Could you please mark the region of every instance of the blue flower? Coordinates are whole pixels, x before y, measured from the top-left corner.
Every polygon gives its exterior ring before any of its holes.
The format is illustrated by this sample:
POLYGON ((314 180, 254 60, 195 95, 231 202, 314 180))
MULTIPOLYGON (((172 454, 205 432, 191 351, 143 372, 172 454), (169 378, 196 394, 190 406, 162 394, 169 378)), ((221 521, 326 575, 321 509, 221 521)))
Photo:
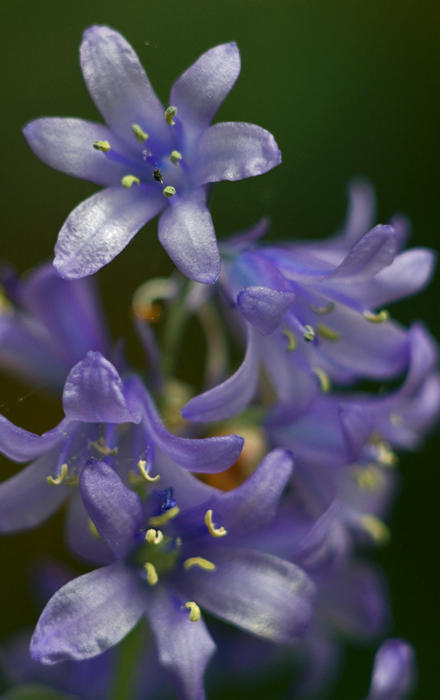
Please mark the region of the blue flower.
POLYGON ((413 648, 405 641, 401 639, 388 639, 379 648, 375 657, 370 689, 367 700, 403 700, 408 697, 414 685, 415 667, 415 656, 413 648))
POLYGON ((278 450, 269 454, 246 483, 227 494, 210 488, 208 497, 191 508, 181 510, 169 502, 170 493, 166 492, 142 502, 138 495, 126 488, 114 470, 103 462, 85 466, 80 477, 81 495, 90 518, 113 552, 114 563, 77 578, 59 590, 44 609, 36 628, 31 645, 32 656, 45 663, 55 663, 67 659, 86 659, 101 653, 121 640, 143 615, 147 615, 156 638, 160 661, 174 677, 181 697, 195 699, 203 698, 203 674, 215 647, 201 616, 201 608, 260 637, 282 643, 293 641, 306 630, 313 608, 314 586, 301 569, 293 564, 254 548, 246 543, 258 537, 259 529, 267 527, 274 515, 282 492, 292 469, 292 458, 284 451, 278 450))
POLYGON ((240 58, 236 43, 220 45, 203 54, 172 86, 168 108, 163 109, 133 49, 119 33, 105 26, 92 26, 85 32, 80 54, 84 78, 91 95, 108 126, 72 118, 43 118, 29 123, 23 131, 33 151, 46 163, 64 172, 105 186, 104 190, 84 201, 70 214, 60 232, 55 251, 55 266, 62 277, 75 278, 90 275, 112 260, 147 222, 163 210, 159 225, 159 240, 179 269, 190 278, 205 283, 214 283, 220 273, 220 260, 213 223, 205 201, 209 184, 223 180, 233 181, 262 174, 280 163, 280 152, 271 134, 256 125, 239 122, 228 122, 209 125, 220 105, 233 86, 240 70, 240 58))

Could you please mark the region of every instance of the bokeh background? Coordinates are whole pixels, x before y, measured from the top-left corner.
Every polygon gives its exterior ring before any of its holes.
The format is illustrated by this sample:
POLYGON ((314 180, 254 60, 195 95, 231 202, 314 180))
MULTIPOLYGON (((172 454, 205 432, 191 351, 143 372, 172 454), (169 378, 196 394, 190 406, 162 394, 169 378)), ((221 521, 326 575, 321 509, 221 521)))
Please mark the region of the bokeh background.
MULTIPOLYGON (((216 185, 212 202, 214 220, 220 237, 246 227, 265 214, 273 218, 272 238, 321 237, 332 233, 344 218, 346 185, 353 176, 364 175, 372 181, 378 194, 378 222, 385 222, 396 210, 408 213, 413 225, 412 245, 438 246, 440 75, 440 4, 425 0, 254 0, 135 0, 77 0, 73 2, 16 0, 1 3, 1 96, 1 259, 8 259, 22 272, 51 257, 58 230, 72 208, 97 188, 48 169, 27 148, 20 130, 27 120, 46 115, 99 118, 82 82, 78 61, 78 47, 83 29, 94 22, 109 24, 122 32, 135 47, 161 99, 166 103, 170 83, 207 48, 235 38, 242 53, 242 75, 218 114, 218 120, 249 120, 265 127, 275 134, 283 153, 283 165, 267 175, 254 180, 216 185)), ((438 696, 439 608, 438 600, 439 474, 440 439, 432 436, 421 453, 401 459, 402 490, 392 516, 392 544, 376 557, 388 574, 393 601, 394 623, 392 634, 408 638, 416 647, 419 664, 419 689, 415 697, 424 699, 438 696)), ((34 623, 36 616, 28 585, 40 553, 60 556, 63 551, 62 516, 57 517, 34 533, 0 539, 1 587, 0 634, 5 639, 18 626, 34 623)), ((133 289, 148 277, 170 273, 172 266, 156 239, 156 222, 152 222, 111 265, 97 274, 114 337, 126 334, 135 347, 128 311, 133 289)), ((2 377, 1 412, 34 431, 49 429, 61 414, 58 403, 19 383, 2 377)), ((373 648, 350 648, 344 670, 332 697, 351 700, 367 693, 373 648)), ((440 338, 438 276, 427 292, 393 307, 393 314, 404 323, 421 317, 440 338)), ((197 375, 197 367, 189 363, 181 369, 190 378, 197 375)), ((264 697, 280 697, 281 690, 273 688, 264 697)), ((2 461, 4 475, 15 471, 2 461)))

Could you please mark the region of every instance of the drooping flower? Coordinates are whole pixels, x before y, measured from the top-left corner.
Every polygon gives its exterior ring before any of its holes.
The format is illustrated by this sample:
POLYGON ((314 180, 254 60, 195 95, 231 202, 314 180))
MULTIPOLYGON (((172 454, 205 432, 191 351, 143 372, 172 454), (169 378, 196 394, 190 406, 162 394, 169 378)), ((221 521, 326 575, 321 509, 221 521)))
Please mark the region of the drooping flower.
POLYGON ((413 648, 405 641, 401 639, 388 639, 379 648, 375 657, 369 694, 366 700, 403 700, 408 697, 414 685, 415 667, 415 656, 413 648))
MULTIPOLYGON (((136 470, 141 479, 156 479, 148 474, 153 465, 155 448, 162 450, 168 458, 184 468, 194 471, 220 471, 229 467, 239 456, 244 441, 236 435, 201 439, 181 438, 168 432, 160 419, 150 396, 136 376, 130 376, 122 380, 114 366, 98 352, 89 352, 84 359, 74 366, 66 379, 63 395, 65 417, 56 428, 40 436, 17 427, 4 417, 0 415, 0 451, 16 462, 34 461, 26 468, 0 485, 0 531, 8 532, 35 527, 52 514, 71 493, 71 487, 77 484, 81 470, 89 459, 104 459, 117 468, 120 442, 128 439, 126 433, 135 429, 136 439, 129 465, 132 470, 136 470)), ((123 455, 121 469, 127 474, 127 456, 123 455)), ((73 512, 78 508, 78 497, 72 503, 73 512)), ((71 519, 73 528, 75 524, 75 514, 71 519)))
POLYGON ((55 251, 55 266, 62 277, 73 278, 90 275, 112 260, 129 242, 141 227, 160 212, 159 240, 179 269, 192 279, 205 283, 214 283, 220 273, 220 260, 213 223, 206 202, 207 189, 211 183, 223 180, 237 180, 262 174, 280 163, 280 152, 272 135, 260 127, 242 122, 226 122, 209 126, 220 105, 235 83, 240 70, 240 58, 236 43, 220 45, 203 54, 172 86, 168 108, 164 110, 132 48, 120 34, 105 26, 92 26, 85 32, 80 52, 81 67, 90 94, 108 126, 72 118, 43 118, 29 123, 23 131, 32 149, 44 162, 61 171, 103 185, 105 189, 81 203, 68 217, 60 232, 55 251))
POLYGON ((64 659, 83 659, 93 657, 119 642, 144 614, 148 617, 156 638, 160 660, 174 678, 181 697, 197 700, 203 697, 203 673, 216 647, 201 617, 202 608, 260 637, 285 644, 303 634, 311 618, 314 589, 309 578, 295 565, 248 545, 249 538, 258 538, 259 529, 267 526, 274 515, 282 492, 292 470, 292 460, 288 453, 278 450, 269 454, 249 480, 233 492, 223 493, 211 488, 209 497, 191 508, 181 510, 170 489, 154 493, 144 502, 124 485, 114 470, 103 462, 85 465, 80 477, 81 494, 89 516, 113 552, 114 563, 78 578, 60 589, 46 606, 37 625, 31 645, 32 656, 45 663, 55 663, 64 659))

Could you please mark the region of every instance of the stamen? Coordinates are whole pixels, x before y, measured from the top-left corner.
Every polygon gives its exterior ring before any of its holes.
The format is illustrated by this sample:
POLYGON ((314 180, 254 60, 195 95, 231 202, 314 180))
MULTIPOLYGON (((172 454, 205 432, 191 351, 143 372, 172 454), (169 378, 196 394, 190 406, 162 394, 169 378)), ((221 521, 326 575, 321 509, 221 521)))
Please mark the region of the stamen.
POLYGON ((133 175, 129 174, 124 176, 121 180, 121 182, 122 186, 128 189, 130 189, 131 188, 133 184, 139 185, 140 183, 140 179, 133 175))
POLYGON ((334 308, 334 306, 335 306, 333 302, 329 302, 328 304, 321 306, 316 306, 312 304, 310 306, 311 309, 314 313, 319 314, 327 314, 331 312, 334 308))
POLYGON ((202 557, 192 557, 185 560, 183 564, 185 570, 187 570, 195 566, 196 566, 208 571, 213 571, 217 568, 214 563, 202 557))
POLYGON ((201 616, 201 614, 200 607, 193 601, 189 601, 185 603, 185 608, 189 609, 190 613, 189 618, 191 622, 195 622, 199 620, 201 616))
POLYGON ((394 467, 398 462, 398 456, 393 452, 389 446, 382 442, 377 445, 378 455, 378 461, 383 465, 389 467, 394 467))
POLYGON ((181 153, 179 151, 175 150, 173 150, 170 155, 169 158, 171 162, 175 165, 178 165, 180 161, 181 161, 183 157, 181 153))
POLYGON ((176 195, 176 189, 172 186, 168 186, 163 189, 163 193, 166 197, 170 198, 176 195))
POLYGON ((13 306, 8 299, 2 286, 0 284, 0 314, 9 315, 13 312, 13 306))
POLYGON ((389 312, 384 309, 377 313, 366 310, 363 313, 364 318, 368 321, 374 323, 382 323, 388 320, 389 316, 389 312))
POLYGON ((145 535, 145 539, 148 544, 152 544, 157 545, 161 543, 164 537, 163 532, 160 530, 152 529, 148 529, 145 535))
POLYGON ((177 107, 173 106, 168 106, 164 113, 165 118, 166 122, 172 126, 176 125, 175 124, 174 118, 177 114, 177 107))
POLYGON ((98 440, 94 441, 89 441, 89 446, 93 447, 101 454, 105 456, 116 455, 118 452, 118 447, 110 448, 106 445, 105 440, 102 436, 98 440))
POLYGON ((363 528, 372 538, 377 544, 385 545, 390 540, 390 533, 389 529, 385 523, 375 516, 371 514, 366 514, 361 516, 360 520, 363 528))
POLYGON ((149 472, 147 469, 147 462, 144 460, 139 460, 137 466, 141 474, 147 482, 153 483, 159 481, 160 477, 160 475, 159 474, 155 476, 154 477, 150 476, 149 472))
POLYGON ((331 389, 331 381, 327 373, 323 369, 319 368, 314 368, 313 371, 317 378, 318 378, 321 389, 324 393, 328 393, 331 389))
POLYGON ((99 140, 93 143, 93 148, 97 150, 105 152, 109 152, 111 150, 111 146, 108 140, 99 140))
POLYGON ((88 527, 90 532, 93 536, 94 538, 99 539, 100 539, 100 535, 97 529, 95 524, 91 518, 88 518, 88 527))
POLYGON ((147 581, 150 586, 153 586, 157 584, 159 579, 156 568, 155 567, 151 562, 147 562, 144 564, 144 568, 146 572, 147 576, 147 581))
POLYGON ((320 335, 327 340, 332 341, 338 341, 340 338, 340 333, 324 324, 321 323, 317 325, 317 330, 320 335))
POLYGON ((305 331, 304 334, 304 340, 308 342, 312 342, 315 338, 315 332, 312 326, 308 324, 304 326, 305 331))
POLYGON ((374 464, 367 467, 353 467, 353 473, 359 487, 364 490, 373 492, 379 490, 383 484, 383 474, 374 464))
POLYGON ((294 333, 289 329, 283 329, 282 332, 288 339, 288 343, 287 348, 288 351, 292 351, 295 350, 296 346, 296 339, 294 333))
POLYGON ((47 484, 48 483, 52 485, 60 485, 66 478, 68 474, 68 467, 67 463, 62 463, 60 472, 56 477, 50 476, 46 477, 47 484))
POLYGON ((209 509, 206 513, 204 519, 206 525, 210 533, 214 537, 222 537, 227 534, 227 530, 223 526, 215 527, 213 523, 213 510, 209 509))
POLYGON ((131 127, 133 133, 137 140, 142 143, 146 141, 149 137, 149 134, 145 132, 139 124, 133 124, 131 127))
POLYGON ((154 527, 158 526, 159 527, 166 524, 169 521, 175 518, 179 514, 180 510, 178 506, 174 506, 158 516, 154 516, 149 518, 149 524, 154 527))

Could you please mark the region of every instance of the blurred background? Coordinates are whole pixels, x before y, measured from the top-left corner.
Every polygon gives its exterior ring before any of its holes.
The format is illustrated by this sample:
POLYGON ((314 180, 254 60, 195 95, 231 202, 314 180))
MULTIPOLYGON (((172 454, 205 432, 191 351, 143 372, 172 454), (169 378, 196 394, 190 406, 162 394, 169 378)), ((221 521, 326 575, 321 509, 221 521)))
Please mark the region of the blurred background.
MULTIPOLYGON (((135 48, 160 98, 167 104, 168 90, 175 78, 205 50, 224 41, 237 40, 242 54, 242 74, 216 119, 253 121, 274 133, 283 152, 283 165, 258 179, 216 185, 212 202, 213 218, 220 238, 248 226, 265 214, 272 218, 271 238, 322 238, 337 229, 345 214, 347 182, 360 174, 372 181, 378 196, 378 222, 385 223, 394 212, 404 211, 413 223, 412 244, 438 247, 440 72, 440 5, 426 0, 368 0, 222 0, 216 3, 203 0, 77 1, 73 3, 17 0, 0 5, 2 40, 0 44, 2 164, 1 259, 11 261, 20 272, 51 258, 57 233, 70 210, 97 187, 50 170, 30 152, 20 131, 26 122, 40 116, 74 116, 100 120, 83 83, 77 57, 82 30, 92 23, 106 23, 121 31, 135 48)), ((438 684, 438 586, 439 438, 432 437, 420 453, 402 459, 403 486, 391 520, 392 542, 377 558, 388 574, 393 603, 394 623, 391 634, 407 638, 416 648, 419 665, 419 689, 415 697, 434 698, 438 684)), ((6 639, 16 627, 36 621, 36 612, 29 593, 29 578, 40 553, 58 557, 63 553, 62 516, 57 516, 36 532, 0 539, 1 637, 6 639)), ((112 264, 97 275, 114 338, 127 334, 134 348, 133 333, 128 312, 133 289, 149 277, 169 274, 173 266, 157 242, 154 220, 112 264)), ((48 430, 61 415, 58 403, 2 376, 1 413, 34 431, 48 430)), ((363 697, 367 691, 373 648, 350 648, 344 670, 333 697, 350 700, 363 697)), ((393 307, 394 316, 405 323, 421 317, 440 338, 438 275, 427 292, 393 307)), ((197 367, 187 365, 187 377, 197 376, 197 367)), ((2 461, 4 476, 16 471, 2 461)), ((264 697, 282 697, 275 689, 264 697)))

